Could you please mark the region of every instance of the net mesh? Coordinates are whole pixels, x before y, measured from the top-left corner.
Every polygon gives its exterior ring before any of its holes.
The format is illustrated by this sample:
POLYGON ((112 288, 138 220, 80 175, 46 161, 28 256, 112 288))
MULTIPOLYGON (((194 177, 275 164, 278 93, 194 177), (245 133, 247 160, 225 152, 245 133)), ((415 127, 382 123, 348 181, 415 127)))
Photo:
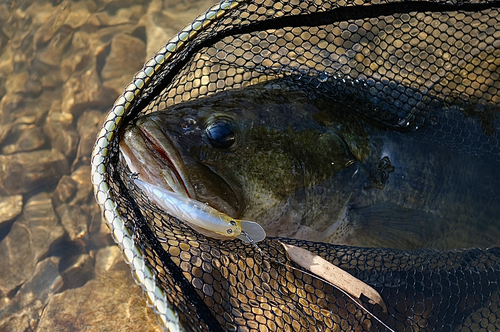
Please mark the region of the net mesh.
POLYGON ((215 93, 287 76, 311 81, 317 88, 335 92, 335 97, 356 111, 395 130, 420 132, 423 136, 475 156, 486 155, 498 161, 500 146, 495 128, 500 128, 497 114, 500 103, 500 27, 498 1, 437 1, 433 2, 357 1, 266 1, 222 3, 197 19, 152 58, 116 102, 99 135, 93 155, 93 181, 97 197, 115 239, 122 248, 138 282, 143 286, 165 329, 193 331, 386 331, 374 315, 395 331, 490 331, 500 329, 500 253, 498 249, 472 249, 440 252, 432 250, 406 251, 349 247, 287 239, 267 239, 259 244, 262 253, 240 241, 219 241, 206 238, 160 210, 134 187, 130 174, 119 158, 117 133, 122 124, 138 116, 215 93), (303 247, 349 272, 378 291, 387 305, 387 312, 363 299, 359 300, 373 315, 368 314, 343 293, 320 279, 303 271, 290 260, 279 241, 303 247), (437 108, 462 109, 462 117, 447 118, 432 111, 437 108))

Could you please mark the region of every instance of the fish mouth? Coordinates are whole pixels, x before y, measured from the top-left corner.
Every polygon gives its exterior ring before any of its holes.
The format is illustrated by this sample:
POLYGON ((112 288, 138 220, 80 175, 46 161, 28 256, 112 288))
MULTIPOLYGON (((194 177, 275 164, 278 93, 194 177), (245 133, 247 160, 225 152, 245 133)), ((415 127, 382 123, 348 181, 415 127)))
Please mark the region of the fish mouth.
POLYGON ((140 131, 147 148, 151 151, 154 159, 160 164, 161 174, 163 179, 169 187, 171 191, 188 196, 190 198, 195 198, 196 196, 194 190, 185 176, 186 172, 182 157, 169 136, 161 133, 160 129, 155 126, 149 126, 147 127, 139 126, 140 131), (155 137, 161 137, 160 141, 155 137), (159 131, 162 135, 159 136, 159 131))
POLYGON ((138 178, 144 182, 155 185, 209 205, 214 208, 234 218, 238 217, 242 210, 242 195, 237 185, 231 184, 211 169, 193 157, 181 143, 176 140, 178 136, 168 130, 169 126, 160 119, 153 119, 149 118, 140 119, 135 123, 124 128, 120 135, 120 151, 131 172, 138 174, 138 178))
POLYGON ((139 121, 136 123, 125 127, 121 133, 120 142, 120 151, 129 168, 132 173, 137 173, 139 179, 145 182, 159 186, 163 188, 191 198, 197 197, 195 191, 188 178, 183 156, 170 137, 161 130, 160 126, 153 121, 139 121))

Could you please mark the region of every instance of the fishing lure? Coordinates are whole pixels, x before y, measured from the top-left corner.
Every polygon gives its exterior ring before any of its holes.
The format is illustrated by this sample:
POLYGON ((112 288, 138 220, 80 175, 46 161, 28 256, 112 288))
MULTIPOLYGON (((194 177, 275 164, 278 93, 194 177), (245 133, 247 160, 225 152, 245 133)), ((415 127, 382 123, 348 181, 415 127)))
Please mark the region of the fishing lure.
POLYGON ((266 235, 265 231, 258 223, 250 221, 234 219, 227 215, 203 203, 152 184, 147 183, 138 179, 134 179, 135 183, 155 204, 166 212, 178 218, 195 230, 208 237, 220 240, 232 240, 237 238, 247 243, 254 244, 265 239, 266 235))

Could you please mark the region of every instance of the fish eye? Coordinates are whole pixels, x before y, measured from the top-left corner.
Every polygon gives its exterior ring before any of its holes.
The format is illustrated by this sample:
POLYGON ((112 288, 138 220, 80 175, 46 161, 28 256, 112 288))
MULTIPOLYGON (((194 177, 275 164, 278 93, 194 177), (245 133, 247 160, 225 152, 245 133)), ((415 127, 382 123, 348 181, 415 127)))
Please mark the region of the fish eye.
POLYGON ((218 148, 223 149, 228 149, 234 146, 236 142, 236 134, 235 125, 228 119, 221 118, 223 119, 216 119, 207 125, 205 130, 207 137, 212 145, 218 148))

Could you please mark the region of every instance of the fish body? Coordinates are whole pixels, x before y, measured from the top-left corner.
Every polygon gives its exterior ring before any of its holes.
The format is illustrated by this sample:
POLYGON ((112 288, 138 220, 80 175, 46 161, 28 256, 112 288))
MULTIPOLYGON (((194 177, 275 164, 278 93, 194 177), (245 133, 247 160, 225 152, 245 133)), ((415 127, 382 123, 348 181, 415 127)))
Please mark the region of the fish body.
MULTIPOLYGON (((500 204, 499 181, 496 176, 497 160, 469 155, 428 138, 433 129, 431 124, 423 130, 402 131, 366 117, 324 92, 287 79, 279 79, 240 89, 231 90, 178 105, 140 117, 121 132, 121 152, 131 171, 139 174, 139 179, 209 205, 217 211, 234 218, 255 221, 264 228, 268 236, 290 237, 341 244, 409 249, 432 247, 442 249, 472 246, 490 246, 499 243, 500 235, 497 211, 500 204)), ((481 126, 474 125, 474 119, 465 119, 473 124, 480 134, 481 126)))

